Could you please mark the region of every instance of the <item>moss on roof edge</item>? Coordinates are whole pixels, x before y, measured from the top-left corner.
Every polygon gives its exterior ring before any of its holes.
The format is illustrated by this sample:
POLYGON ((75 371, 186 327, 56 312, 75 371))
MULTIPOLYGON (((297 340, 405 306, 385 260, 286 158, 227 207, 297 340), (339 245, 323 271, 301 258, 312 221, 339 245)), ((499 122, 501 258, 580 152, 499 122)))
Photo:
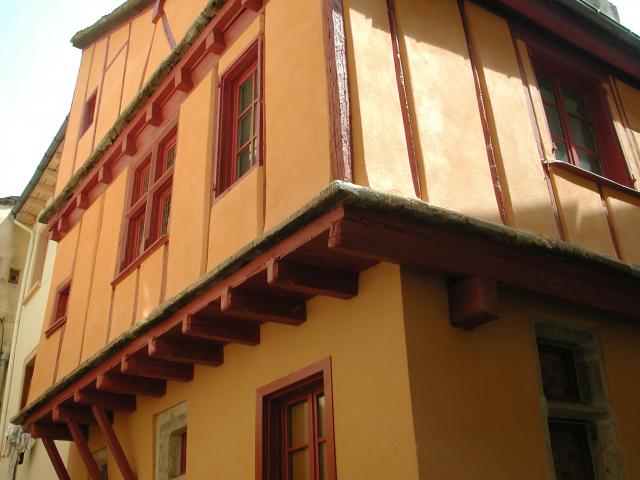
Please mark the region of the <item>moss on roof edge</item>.
POLYGON ((182 291, 159 305, 142 320, 86 360, 73 371, 43 393, 33 402, 11 419, 12 423, 19 424, 38 408, 81 376, 101 363, 203 293, 217 282, 227 277, 300 228, 340 205, 349 205, 384 212, 394 213, 398 217, 469 234, 492 240, 517 249, 548 256, 553 256, 575 264, 588 267, 609 274, 627 277, 629 281, 640 283, 640 266, 626 264, 562 241, 539 236, 471 217, 421 201, 385 193, 342 181, 334 181, 309 202, 282 222, 250 243, 182 291))
POLYGON ((141 90, 121 113, 111 128, 103 137, 93 152, 80 168, 74 173, 60 193, 56 196, 51 204, 41 214, 38 220, 42 223, 46 223, 59 211, 64 207, 73 195, 75 189, 89 173, 128 125, 134 118, 179 61, 201 32, 211 20, 223 2, 219 0, 209 0, 206 6, 198 16, 181 41, 176 47, 163 61, 154 72, 141 90))

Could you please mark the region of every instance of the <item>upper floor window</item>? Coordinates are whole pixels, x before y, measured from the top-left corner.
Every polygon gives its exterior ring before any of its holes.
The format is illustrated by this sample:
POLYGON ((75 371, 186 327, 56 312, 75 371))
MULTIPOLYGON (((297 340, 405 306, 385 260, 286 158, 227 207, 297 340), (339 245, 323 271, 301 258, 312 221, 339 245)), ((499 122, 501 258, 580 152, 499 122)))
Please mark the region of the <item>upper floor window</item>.
POLYGON ((53 312, 49 325, 46 331, 46 335, 49 336, 52 332, 56 330, 66 322, 70 294, 71 280, 67 280, 57 288, 53 312))
POLYGON ((552 139, 556 160, 568 163, 587 171, 610 179, 626 186, 631 186, 631 179, 614 129, 601 79, 585 69, 574 68, 573 64, 565 65, 534 51, 533 56, 536 76, 547 122, 552 139))
POLYGON ((92 95, 88 98, 85 104, 83 111, 83 115, 81 123, 80 136, 82 136, 89 128, 93 124, 95 115, 97 95, 97 91, 94 91, 92 95))
POLYGON ((124 257, 121 266, 122 270, 139 257, 151 246, 168 235, 171 203, 173 170, 176 156, 176 137, 177 129, 175 125, 140 163, 135 166, 130 189, 131 192, 129 206, 125 214, 126 220, 126 237, 124 257))
POLYGON ((215 193, 220 194, 241 177, 255 165, 262 163, 261 153, 262 131, 262 100, 261 41, 257 40, 224 74, 220 80, 220 100, 218 164, 216 171, 215 193))

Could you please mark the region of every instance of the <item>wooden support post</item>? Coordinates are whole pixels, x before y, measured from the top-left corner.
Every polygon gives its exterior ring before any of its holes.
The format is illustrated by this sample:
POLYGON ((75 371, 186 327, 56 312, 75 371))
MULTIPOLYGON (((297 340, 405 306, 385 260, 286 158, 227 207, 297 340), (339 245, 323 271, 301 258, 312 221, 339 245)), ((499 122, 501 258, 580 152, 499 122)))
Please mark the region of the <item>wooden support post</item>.
POLYGON ((148 344, 148 351, 149 357, 173 362, 193 364, 194 363, 215 366, 220 366, 223 362, 223 351, 222 346, 200 341, 167 338, 153 337, 148 344))
POLYGON ((298 325, 306 320, 306 308, 304 300, 265 295, 226 288, 223 293, 221 299, 221 311, 226 314, 255 321, 266 322, 268 321, 292 325, 298 325))
POLYGON ((166 391, 166 381, 148 378, 143 378, 126 375, 121 375, 112 373, 108 373, 97 377, 96 390, 121 394, 138 395, 142 395, 154 397, 160 397, 164 395, 166 391))
POLYGON ((467 330, 471 330, 483 324, 495 319, 499 317, 499 306, 496 281, 473 276, 456 282, 449 287, 449 300, 450 322, 453 326, 467 330))
POLYGON ((67 424, 77 448, 90 476, 91 480, 101 480, 101 477, 99 469, 88 446, 87 442, 79 425, 75 420, 70 419, 67 424))
POLYGON ((101 406, 93 405, 92 410, 94 416, 105 441, 115 460, 122 474, 124 480, 135 480, 136 477, 127 459, 119 441, 110 423, 106 412, 101 406))
POLYGON ((53 439, 48 437, 42 437, 42 441, 45 448, 55 471, 59 480, 71 480, 68 472, 60 455, 53 439))
POLYGON ((196 315, 189 315, 182 321, 182 333, 189 336, 209 340, 221 342, 230 342, 253 346, 260 343, 260 326, 246 322, 224 319, 210 319, 196 315))
POLYGON ((108 410, 115 411, 133 412, 136 408, 136 397, 133 395, 124 395, 115 393, 98 391, 96 390, 89 389, 85 390, 79 390, 74 393, 74 402, 78 404, 91 405, 89 406, 97 405, 108 410))
POLYGON ((306 266, 279 260, 271 259, 267 267, 267 281, 269 285, 291 291, 313 295, 320 295, 346 299, 356 296, 358 291, 358 274, 349 272, 306 266))
POLYGON ((121 372, 124 374, 155 379, 160 379, 182 381, 191 381, 193 378, 193 365, 167 361, 154 358, 149 358, 140 354, 133 355, 125 355, 121 362, 121 372))

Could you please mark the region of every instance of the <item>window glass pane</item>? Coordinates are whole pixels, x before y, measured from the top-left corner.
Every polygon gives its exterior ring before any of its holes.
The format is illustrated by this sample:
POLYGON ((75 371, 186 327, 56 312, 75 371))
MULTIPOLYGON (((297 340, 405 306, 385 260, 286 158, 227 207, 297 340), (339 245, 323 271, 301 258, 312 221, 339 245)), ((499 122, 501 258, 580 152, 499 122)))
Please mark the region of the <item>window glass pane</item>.
POLYGON ((594 156, 582 151, 578 150, 579 167, 597 174, 602 176, 602 170, 601 163, 598 157, 594 156))
POLYGON ((544 101, 551 103, 556 103, 555 95, 554 95, 552 83, 551 78, 547 75, 541 72, 537 72, 536 74, 541 95, 544 101))
POLYGON ((287 410, 288 436, 288 446, 293 447, 301 445, 307 445, 309 436, 308 431, 307 402, 303 401, 289 406, 287 410))
POLYGON ((323 394, 317 396, 317 418, 318 426, 317 424, 318 434, 318 438, 323 438, 325 434, 325 398, 323 394))
POLYGON ((171 201, 171 192, 162 199, 162 211, 161 224, 160 235, 166 235, 168 232, 168 223, 170 211, 171 201))
POLYGON ((555 471, 557 480, 590 480, 594 479, 594 473, 587 430, 585 425, 551 421, 549 424, 549 431, 555 471))
POLYGON ((326 480, 328 477, 327 454, 326 451, 326 443, 324 442, 319 445, 319 449, 318 453, 319 457, 319 476, 320 480, 326 480))
POLYGON ((309 479, 309 458, 308 449, 304 447, 304 449, 289 453, 289 480, 305 480, 309 479))
POLYGON ((248 171, 252 164, 251 159, 251 148, 249 144, 248 146, 243 149, 239 153, 237 157, 237 166, 236 179, 241 177, 246 171, 248 171))
POLYGON ((256 75, 254 74, 242 83, 239 89, 239 112, 243 111, 252 103, 253 99, 253 77, 256 75))
POLYGON ((240 118, 238 126, 238 146, 242 146, 251 138, 252 134, 253 112, 252 110, 247 112, 244 116, 240 118))
POLYGON ((576 370, 573 353, 572 349, 542 344, 538 345, 540 363, 544 393, 547 398, 564 400, 579 401, 580 396, 576 379, 576 370))
POLYGON ((573 140, 576 145, 593 150, 596 150, 596 145, 592 127, 589 123, 575 117, 569 116, 569 123, 573 140))
POLYGON ((147 171, 143 173, 142 184, 142 193, 144 193, 148 192, 149 186, 150 177, 150 173, 148 169, 147 171))
POLYGON ((143 250, 142 245, 143 245, 144 225, 144 217, 141 217, 136 223, 136 242, 134 250, 134 258, 141 254, 143 250))
POLYGON ((564 138, 564 134, 563 134, 560 120, 558 110, 554 107, 549 106, 545 104, 545 111, 550 131, 552 135, 557 137, 564 138))
POLYGON ((570 85, 562 85, 565 105, 567 112, 579 115, 587 118, 587 111, 586 104, 584 100, 584 96, 582 92, 570 85))
POLYGON ((165 168, 169 169, 173 166, 175 162, 176 152, 176 146, 174 145, 168 150, 167 155, 167 167, 165 168))
POLYGON ((556 140, 554 140, 554 145, 556 148, 555 156, 556 160, 566 162, 568 162, 568 159, 566 147, 564 143, 556 140))

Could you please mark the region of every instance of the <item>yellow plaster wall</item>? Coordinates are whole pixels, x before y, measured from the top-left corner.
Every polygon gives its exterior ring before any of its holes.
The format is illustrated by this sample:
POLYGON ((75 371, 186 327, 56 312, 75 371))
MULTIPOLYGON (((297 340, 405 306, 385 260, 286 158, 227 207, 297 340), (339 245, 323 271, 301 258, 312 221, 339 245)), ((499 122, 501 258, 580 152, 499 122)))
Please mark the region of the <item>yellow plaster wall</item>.
POLYGON ((157 67, 166 56, 170 53, 171 49, 169 45, 168 40, 161 22, 162 21, 155 23, 154 31, 149 52, 146 68, 144 72, 143 85, 147 82, 157 67))
POLYGON ((103 196, 86 211, 82 219, 76 255, 79 260, 75 262, 68 306, 67 320, 56 380, 63 377, 79 364, 85 331, 87 308, 92 287, 92 280, 94 271, 96 251, 100 230, 101 219, 103 211, 103 196))
POLYGON ((96 251, 95 264, 87 313, 86 328, 91 334, 85 335, 82 351, 82 360, 86 359, 102 347, 106 341, 110 315, 112 290, 111 283, 115 276, 122 217, 117 212, 123 212, 127 180, 127 169, 115 179, 104 194, 104 212, 98 239, 98 246, 96 251))
POLYGON ((410 0, 401 0, 396 3, 398 29, 406 50, 406 74, 410 79, 410 100, 416 115, 414 130, 418 133, 426 185, 426 198, 431 203, 492 221, 500 222, 491 178, 466 42, 458 8, 456 2, 448 0, 425 2, 410 0))
POLYGON ((128 56, 123 88, 121 106, 121 111, 125 108, 139 91, 146 60, 148 56, 151 40, 154 30, 154 25, 151 21, 151 8, 144 13, 134 18, 131 23, 131 27, 128 56))
POLYGON ((627 162, 629 165, 632 173, 636 178, 636 188, 640 188, 640 94, 639 90, 617 79, 615 83, 622 107, 628 135, 630 146, 635 154, 633 157, 627 157, 627 162))
POLYGON ((556 172, 552 177, 558 196, 558 203, 559 211, 566 233, 567 241, 596 252, 615 258, 616 254, 612 241, 599 192, 595 183, 568 172, 556 172))
POLYGON ((55 195, 59 194, 73 174, 79 133, 83 116, 87 86, 87 82, 93 58, 95 47, 93 46, 83 50, 78 75, 69 117, 62 155, 59 166, 55 190, 55 195))
POLYGON ((109 36, 109 50, 107 56, 107 66, 113 63, 116 58, 117 57, 126 55, 126 46, 129 36, 129 21, 117 27, 109 36))
MULTIPOLYGON (((38 346, 36 359, 34 366, 34 371, 28 396, 28 403, 35 399, 53 384, 58 358, 61 339, 63 335, 64 327, 53 332, 48 338, 42 338, 38 346)), ((46 320, 43 324, 47 324, 46 320)))
POLYGON ((465 5, 482 85, 489 116, 493 146, 502 180, 502 191, 505 196, 507 212, 510 226, 553 237, 559 237, 545 180, 527 104, 521 76, 509 26, 506 20, 468 1, 465 5))
MULTIPOLYGON (((127 454, 132 459, 138 479, 153 479, 153 420, 155 415, 185 399, 188 404, 188 477, 196 479, 212 478, 245 480, 255 477, 255 425, 256 389, 331 355, 333 369, 334 419, 338 478, 377 480, 401 479, 418 480, 405 350, 399 267, 382 263, 361 274, 359 296, 347 301, 318 297, 308 302, 308 320, 299 327, 270 324, 263 325, 261 344, 255 347, 232 345, 225 347, 225 364, 218 368, 196 367, 195 380, 189 383, 168 382, 167 396, 157 399, 139 397, 136 414, 116 414, 115 428, 127 454), (366 430, 367 435, 353 435, 366 430)), ((82 467, 75 453, 70 464, 71 478, 83 478, 82 467)), ((115 466, 110 464, 110 478, 120 478, 115 466)), ((100 448, 100 442, 92 443, 92 449, 100 448)))
POLYGON ((300 0, 293 2, 279 0, 267 2, 265 18, 265 85, 266 175, 268 179, 266 186, 266 211, 265 228, 267 229, 283 220, 310 199, 330 181, 329 127, 328 98, 323 41, 323 27, 322 2, 315 0, 300 0))
POLYGON ((640 264, 640 200, 624 193, 608 188, 604 187, 603 190, 613 226, 616 234, 621 255, 623 260, 630 263, 640 264))
POLYGON ((100 105, 100 111, 97 120, 95 137, 97 145, 108 131, 112 127, 120 112, 120 98, 122 91, 122 79, 124 74, 125 64, 125 56, 122 52, 108 68, 105 73, 100 105))
POLYGON ((166 15, 172 32, 176 41, 178 44, 193 23, 196 17, 204 8, 207 4, 208 0, 170 0, 165 2, 164 7, 164 11, 166 15))
POLYGON ((251 170, 215 201, 210 211, 207 268, 209 270, 250 242, 262 232, 263 224, 264 168, 258 165, 251 170))
POLYGON ((382 0, 349 0, 344 2, 345 14, 345 27, 348 40, 348 64, 351 92, 353 140, 353 166, 355 183, 414 198, 415 192, 410 167, 396 80, 386 2, 382 0))
POLYGON ((132 325, 134 318, 135 305, 137 293, 139 269, 135 269, 125 278, 115 286, 113 295, 109 333, 109 342, 125 331, 132 325))
POLYGON ((168 250, 168 257, 166 295, 171 296, 180 291, 204 273, 206 266, 207 247, 210 207, 214 121, 214 113, 216 82, 215 70, 213 70, 195 88, 181 106, 179 117, 176 160, 173 178, 170 229, 171 239, 168 250), (174 237, 177 245, 172 249, 174 237))
POLYGON ((134 322, 139 322, 154 308, 161 302, 164 266, 166 251, 166 244, 157 249, 142 262, 139 268, 138 279, 138 288, 136 306, 136 310, 134 318, 134 322))

